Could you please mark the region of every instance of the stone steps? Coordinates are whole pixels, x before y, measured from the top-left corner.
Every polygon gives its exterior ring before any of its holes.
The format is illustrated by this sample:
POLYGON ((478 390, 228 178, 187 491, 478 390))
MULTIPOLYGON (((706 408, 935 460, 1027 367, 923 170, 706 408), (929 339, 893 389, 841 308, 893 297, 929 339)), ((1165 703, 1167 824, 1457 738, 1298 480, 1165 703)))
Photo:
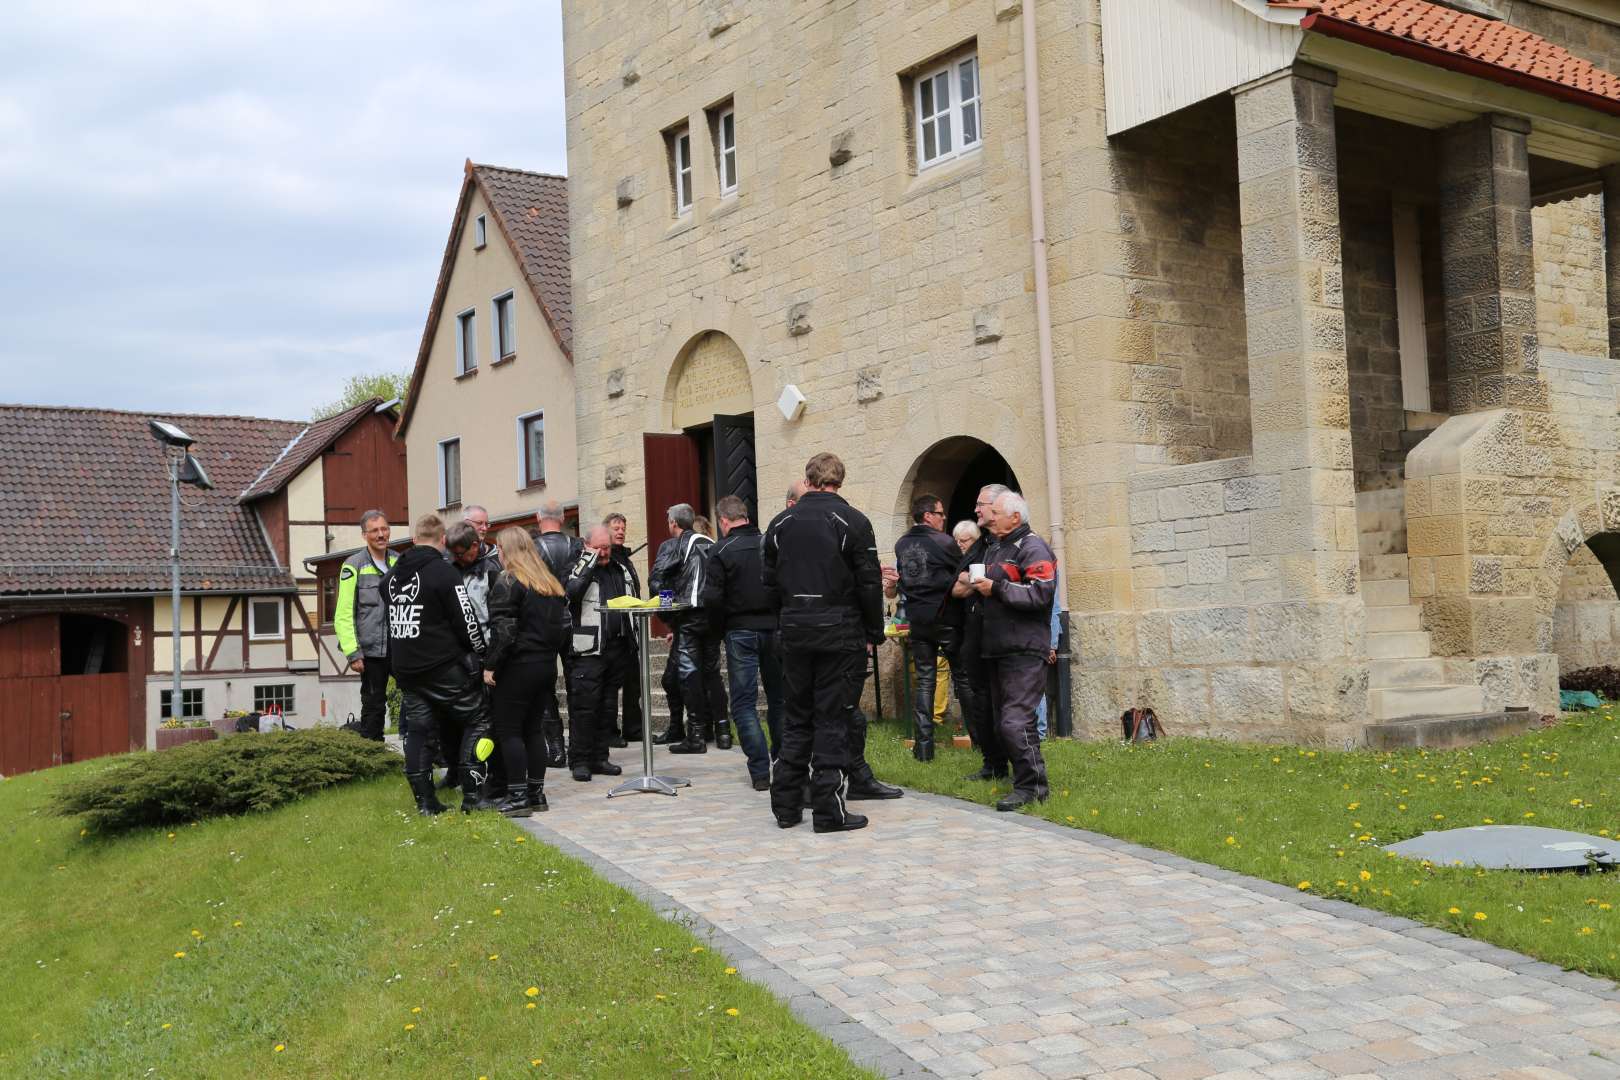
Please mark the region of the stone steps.
POLYGON ((1408 556, 1404 553, 1392 553, 1388 554, 1363 554, 1360 558, 1361 572, 1364 582, 1373 580, 1406 579, 1408 575, 1408 556))
POLYGON ((1369 661, 1370 688, 1376 689, 1396 687, 1444 685, 1444 663, 1441 659, 1431 658, 1375 659, 1369 661))
POLYGON ((1410 604, 1410 594, 1409 581, 1404 576, 1397 578, 1392 578, 1364 581, 1362 587, 1364 602, 1368 608, 1405 606, 1410 604))
POLYGON ((1521 734, 1533 725, 1536 718, 1529 710, 1510 710, 1502 712, 1478 712, 1464 715, 1416 717, 1369 725, 1364 732, 1365 744, 1374 749, 1436 748, 1441 749, 1473 745, 1479 742, 1521 734))
POLYGON ((1373 719, 1381 721, 1420 717, 1433 717, 1480 713, 1484 707, 1484 689, 1477 685, 1417 685, 1373 689, 1369 693, 1369 704, 1373 719))
POLYGON ((1383 631, 1366 633, 1367 654, 1370 659, 1423 659, 1431 656, 1430 635, 1425 631, 1383 631))
POLYGON ((1367 611, 1366 628, 1369 633, 1388 632, 1404 632, 1419 631, 1421 627, 1421 609, 1416 605, 1369 607, 1367 611))

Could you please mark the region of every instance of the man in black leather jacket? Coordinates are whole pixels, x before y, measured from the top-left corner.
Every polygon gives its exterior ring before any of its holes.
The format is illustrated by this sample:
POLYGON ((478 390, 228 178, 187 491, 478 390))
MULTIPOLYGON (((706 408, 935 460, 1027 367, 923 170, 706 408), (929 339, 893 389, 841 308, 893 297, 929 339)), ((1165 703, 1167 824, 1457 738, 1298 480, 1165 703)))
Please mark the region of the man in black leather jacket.
POLYGON ((897 590, 904 598, 906 620, 909 625, 909 652, 916 674, 914 709, 915 738, 912 755, 924 763, 934 759, 934 705, 939 655, 947 656, 959 701, 965 705, 969 699, 959 661, 961 601, 951 595, 962 553, 944 528, 945 516, 943 501, 930 493, 913 499, 913 527, 896 541, 897 590))
POLYGON ((831 453, 819 453, 805 466, 806 494, 769 524, 762 546, 763 581, 778 613, 785 686, 783 741, 771 785, 772 810, 780 827, 790 828, 802 821, 806 769, 810 771, 812 823, 816 832, 846 831, 865 827, 867 818, 846 811, 850 729, 865 676, 868 647, 883 640, 882 584, 871 522, 837 494, 846 475, 842 461, 831 453))
POLYGON ((726 714, 726 702, 719 671, 719 637, 702 606, 707 557, 715 541, 693 529, 696 516, 690 504, 677 504, 668 510, 668 522, 672 540, 659 550, 664 561, 655 565, 653 589, 673 591, 675 603, 695 606, 666 619, 675 633, 671 651, 679 681, 681 699, 687 713, 685 739, 668 744, 672 754, 706 753, 706 741, 712 729, 717 746, 723 750, 732 746, 726 714))
POLYGON ((761 531, 751 522, 747 503, 733 494, 719 500, 716 508, 723 535, 710 554, 704 601, 711 622, 721 622, 726 650, 730 705, 754 790, 769 790, 772 750, 781 746, 782 699, 780 655, 777 644, 777 610, 762 581, 761 531), (770 742, 768 747, 758 719, 757 698, 761 681, 765 689, 770 742))
POLYGON ((435 513, 419 517, 413 528, 413 544, 390 569, 381 586, 388 608, 390 669, 402 693, 402 710, 407 718, 405 771, 421 814, 437 814, 445 810, 434 794, 432 778, 432 749, 443 719, 461 724, 460 757, 464 810, 471 810, 478 801, 483 766, 475 754, 478 741, 489 736, 490 720, 481 681, 468 670, 466 659, 470 653, 481 657, 486 645, 478 618, 456 570, 444 559, 445 527, 435 513))
MULTIPOLYGON (((565 512, 560 502, 550 499, 542 503, 536 514, 539 531, 536 546, 541 557, 558 581, 564 583, 580 555, 582 547, 580 539, 564 532, 565 512)), ((548 767, 561 768, 567 763, 567 756, 559 705, 554 690, 542 695, 542 733, 546 746, 548 767)), ((565 651, 561 658, 565 692, 571 678, 571 657, 565 651)))
POLYGON ((623 769, 610 761, 606 727, 614 688, 611 671, 635 656, 630 644, 632 629, 628 615, 602 612, 597 608, 615 597, 633 594, 633 581, 624 568, 612 561, 610 531, 600 524, 591 528, 581 553, 564 584, 573 622, 569 694, 569 764, 574 781, 589 782, 593 775, 619 775, 623 769))
POLYGON ((1009 776, 1008 756, 998 732, 991 704, 990 674, 981 652, 983 621, 983 597, 960 583, 960 577, 973 565, 984 564, 993 538, 989 525, 995 499, 1009 491, 1004 485, 992 484, 980 489, 975 504, 975 515, 981 531, 980 536, 962 557, 958 567, 959 583, 953 586, 952 595, 962 602, 962 640, 952 670, 960 668, 969 696, 963 703, 966 723, 983 761, 980 770, 963 778, 978 781, 991 781, 1009 776))

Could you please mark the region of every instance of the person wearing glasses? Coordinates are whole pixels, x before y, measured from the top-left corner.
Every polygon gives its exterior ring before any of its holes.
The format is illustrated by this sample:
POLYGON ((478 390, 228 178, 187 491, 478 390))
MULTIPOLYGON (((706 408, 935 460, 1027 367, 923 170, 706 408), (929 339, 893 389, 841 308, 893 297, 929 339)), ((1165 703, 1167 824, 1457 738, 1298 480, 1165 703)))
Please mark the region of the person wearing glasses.
POLYGON ((909 648, 916 675, 914 706, 916 736, 912 755, 922 763, 934 760, 934 705, 939 659, 945 656, 960 700, 965 705, 972 692, 963 690, 963 666, 958 655, 963 602, 951 595, 962 553, 944 528, 946 517, 942 501, 933 494, 921 494, 912 501, 913 526, 895 542, 897 580, 886 581, 886 593, 903 595, 909 628, 909 648))
MULTIPOLYGON (((979 781, 991 781, 1009 776, 1008 758, 998 733, 991 706, 989 672, 981 653, 984 597, 960 583, 960 574, 985 563, 987 552, 993 540, 989 528, 995 500, 1010 490, 1005 485, 991 484, 979 490, 975 506, 978 529, 958 563, 958 583, 952 586, 952 596, 963 601, 960 645, 951 667, 958 672, 970 696, 962 702, 965 719, 974 742, 983 757, 982 768, 964 779, 979 781)), ((958 531, 965 540, 970 534, 958 526, 958 531)))

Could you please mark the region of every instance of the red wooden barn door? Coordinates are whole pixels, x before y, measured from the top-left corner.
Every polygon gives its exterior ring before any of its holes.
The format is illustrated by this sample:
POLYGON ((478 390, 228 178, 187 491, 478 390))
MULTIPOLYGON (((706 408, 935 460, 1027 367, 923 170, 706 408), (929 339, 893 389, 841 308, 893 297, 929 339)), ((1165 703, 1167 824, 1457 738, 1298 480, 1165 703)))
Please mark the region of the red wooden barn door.
POLYGON ((0 773, 8 775, 50 767, 63 759, 57 674, 60 666, 59 618, 54 614, 40 614, 0 624, 0 773))
POLYGON ((129 706, 129 673, 63 676, 58 680, 60 687, 60 711, 63 727, 64 761, 79 761, 108 754, 125 752, 129 749, 130 737, 127 715, 129 706))

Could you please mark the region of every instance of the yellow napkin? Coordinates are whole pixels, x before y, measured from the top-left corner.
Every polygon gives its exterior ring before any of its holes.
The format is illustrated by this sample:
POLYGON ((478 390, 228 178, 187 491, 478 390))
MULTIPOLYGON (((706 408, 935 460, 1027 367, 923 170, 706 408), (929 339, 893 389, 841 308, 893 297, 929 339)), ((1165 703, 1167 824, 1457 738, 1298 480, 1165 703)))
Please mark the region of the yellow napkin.
POLYGON ((650 607, 655 608, 659 606, 657 598, 645 600, 632 596, 625 595, 611 598, 607 602, 605 606, 611 609, 626 609, 650 607))

